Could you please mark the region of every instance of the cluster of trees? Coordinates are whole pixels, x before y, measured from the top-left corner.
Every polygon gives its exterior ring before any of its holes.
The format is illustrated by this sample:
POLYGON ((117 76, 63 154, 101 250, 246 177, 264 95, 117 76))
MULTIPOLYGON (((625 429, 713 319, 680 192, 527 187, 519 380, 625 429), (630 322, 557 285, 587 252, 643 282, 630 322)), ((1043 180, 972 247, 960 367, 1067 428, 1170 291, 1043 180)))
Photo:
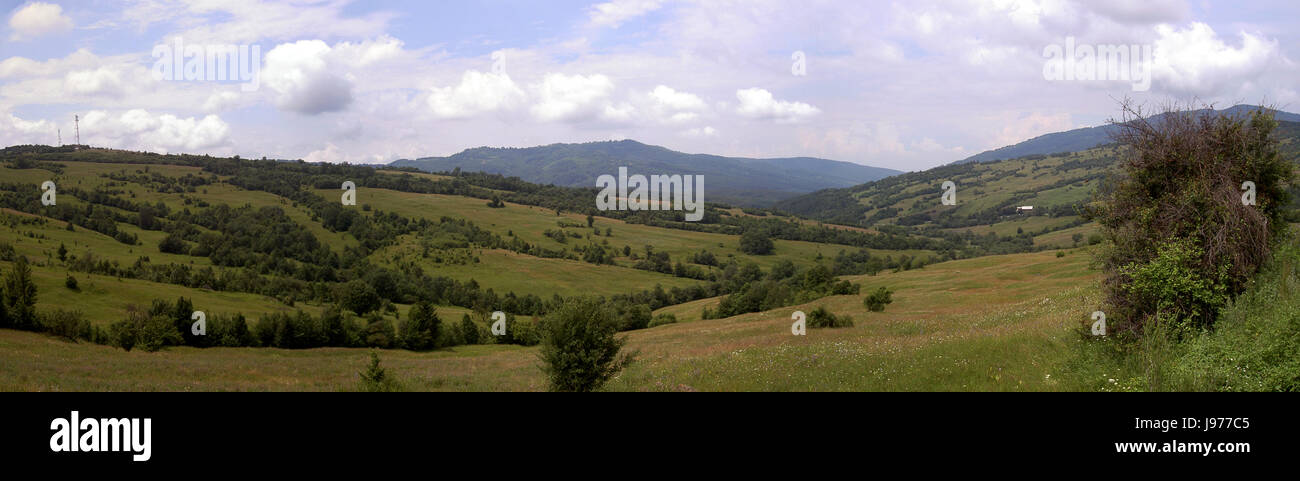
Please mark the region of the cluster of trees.
MULTIPOLYGON (((117 222, 136 223, 137 219, 129 217, 108 206, 86 202, 82 207, 77 207, 65 202, 50 206, 43 206, 40 200, 42 192, 35 184, 21 183, 0 183, 0 206, 28 213, 40 215, 68 222, 70 227, 74 225, 107 235, 125 244, 134 245, 138 243, 138 239, 134 234, 118 229, 117 222)), ((58 195, 74 195, 79 191, 75 189, 61 189, 58 195)))
POLYGON ((792 264, 787 261, 776 266, 765 275, 757 265, 748 264, 727 281, 731 284, 730 294, 722 298, 716 310, 705 309, 703 317, 707 319, 728 317, 751 312, 758 312, 783 306, 807 302, 830 295, 841 295, 858 294, 859 286, 843 280, 836 280, 830 269, 823 265, 818 264, 798 272, 792 264))
MULTIPOLYGON (((153 352, 167 346, 181 345, 197 347, 271 347, 289 349, 302 349, 322 347, 362 347, 424 351, 442 347, 489 342, 507 344, 535 345, 540 340, 532 322, 508 316, 506 335, 496 336, 487 331, 482 321, 475 322, 468 313, 459 324, 444 324, 433 305, 426 302, 414 303, 406 318, 396 323, 378 313, 358 317, 349 311, 334 306, 317 317, 303 311, 273 313, 263 316, 251 325, 242 314, 216 314, 206 317, 204 332, 200 335, 194 334, 193 304, 181 297, 175 303, 156 299, 148 309, 129 307, 125 318, 112 324, 104 338, 110 344, 128 350, 135 348, 153 352)), ((484 313, 475 313, 476 317, 486 317, 484 313)))

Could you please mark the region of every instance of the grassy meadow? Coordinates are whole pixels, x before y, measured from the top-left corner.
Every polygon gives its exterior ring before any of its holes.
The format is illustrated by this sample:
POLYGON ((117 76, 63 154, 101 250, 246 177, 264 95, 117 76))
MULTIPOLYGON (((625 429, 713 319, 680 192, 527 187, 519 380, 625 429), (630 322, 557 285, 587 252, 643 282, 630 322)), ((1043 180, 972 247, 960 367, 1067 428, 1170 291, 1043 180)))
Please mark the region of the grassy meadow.
MULTIPOLYGON (((940 263, 918 270, 848 278, 867 291, 883 285, 895 291, 893 303, 882 313, 867 312, 859 296, 833 296, 802 305, 722 319, 699 320, 699 311, 717 299, 707 299, 659 310, 676 314, 681 322, 627 333, 629 349, 639 352, 638 361, 607 385, 606 390, 969 390, 982 391, 1071 389, 1058 381, 1060 370, 1070 359, 1070 344, 1079 342, 1075 332, 1099 302, 1087 252, 1078 249, 1059 259, 1052 253, 1019 254, 940 263), (810 329, 805 337, 790 335, 790 314, 795 310, 808 311, 819 306, 854 317, 855 326, 841 329, 810 329)), ((108 347, 73 343, 33 333, 0 331, 0 390, 351 390, 368 357, 365 349, 169 348, 158 353, 126 352, 108 347)), ((382 351, 383 364, 410 390, 537 390, 545 388, 534 347, 482 345, 441 349, 432 352, 382 351)), ((456 318, 440 309, 444 321, 456 318)))

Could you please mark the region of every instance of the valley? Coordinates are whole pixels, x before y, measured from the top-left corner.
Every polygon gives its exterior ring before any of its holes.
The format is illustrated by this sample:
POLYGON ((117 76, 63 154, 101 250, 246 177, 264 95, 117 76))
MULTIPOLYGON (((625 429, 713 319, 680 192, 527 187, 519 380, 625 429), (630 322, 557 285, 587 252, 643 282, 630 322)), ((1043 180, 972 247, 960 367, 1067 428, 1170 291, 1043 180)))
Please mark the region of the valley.
MULTIPOLYGON (((603 212, 589 208, 597 189, 540 185, 495 175, 457 171, 422 173, 407 169, 149 154, 98 149, 12 147, 0 153, 0 272, 9 272, 23 256, 38 292, 35 310, 85 321, 75 334, 58 335, 0 329, 0 390, 353 390, 370 349, 379 348, 382 360, 403 390, 531 391, 545 389, 534 331, 541 317, 568 299, 597 295, 624 316, 620 329, 637 359, 603 388, 614 391, 1033 391, 1110 389, 1109 373, 1078 367, 1078 350, 1089 349, 1080 334, 1102 301, 1094 255, 1102 236, 1083 213, 1123 152, 1111 144, 1075 152, 955 164, 782 200, 765 210, 710 201, 703 222, 683 222, 681 211, 603 212), (142 310, 161 315, 182 304, 204 312, 222 334, 213 340, 164 341, 159 351, 113 347, 114 325, 142 310), (852 319, 851 327, 809 330, 806 336, 791 336, 791 314, 821 310, 852 319), (418 349, 407 325, 431 308, 439 324, 418 349), (862 297, 884 287, 893 299, 884 311, 868 310, 862 297), (59 185, 57 205, 41 205, 36 187, 48 179, 59 185), (490 310, 510 315, 509 336, 490 333, 490 310), (339 205, 343 180, 357 183, 356 205, 339 205), (939 183, 955 182, 957 205, 942 205, 939 183)), ((1283 121, 1281 146, 1294 157, 1298 126, 1283 121)))

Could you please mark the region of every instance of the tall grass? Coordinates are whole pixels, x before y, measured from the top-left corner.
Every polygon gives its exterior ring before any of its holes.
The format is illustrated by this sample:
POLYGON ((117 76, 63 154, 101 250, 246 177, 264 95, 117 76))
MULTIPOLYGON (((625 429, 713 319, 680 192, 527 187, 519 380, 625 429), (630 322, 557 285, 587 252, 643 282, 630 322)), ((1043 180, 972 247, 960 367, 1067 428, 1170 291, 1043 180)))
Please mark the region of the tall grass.
POLYGON ((1221 311, 1213 328, 1190 332, 1157 327, 1138 342, 1126 343, 1109 339, 1080 341, 1075 357, 1066 368, 1070 388, 1075 390, 1158 391, 1300 391, 1300 237, 1293 235, 1275 249, 1272 257, 1248 285, 1246 290, 1221 311))

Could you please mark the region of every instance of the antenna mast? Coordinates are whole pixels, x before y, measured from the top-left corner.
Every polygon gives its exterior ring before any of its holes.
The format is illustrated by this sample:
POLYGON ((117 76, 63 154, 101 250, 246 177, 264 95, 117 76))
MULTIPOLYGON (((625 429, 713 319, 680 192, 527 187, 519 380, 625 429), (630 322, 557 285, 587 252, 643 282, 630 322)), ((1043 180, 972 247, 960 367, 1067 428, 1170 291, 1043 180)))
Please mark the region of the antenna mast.
POLYGON ((57 134, 58 144, 61 148, 62 144, 61 137, 61 128, 57 128, 59 129, 56 129, 57 134))
POLYGON ((79 134, 79 115, 74 115, 75 140, 78 149, 80 145, 79 134))

